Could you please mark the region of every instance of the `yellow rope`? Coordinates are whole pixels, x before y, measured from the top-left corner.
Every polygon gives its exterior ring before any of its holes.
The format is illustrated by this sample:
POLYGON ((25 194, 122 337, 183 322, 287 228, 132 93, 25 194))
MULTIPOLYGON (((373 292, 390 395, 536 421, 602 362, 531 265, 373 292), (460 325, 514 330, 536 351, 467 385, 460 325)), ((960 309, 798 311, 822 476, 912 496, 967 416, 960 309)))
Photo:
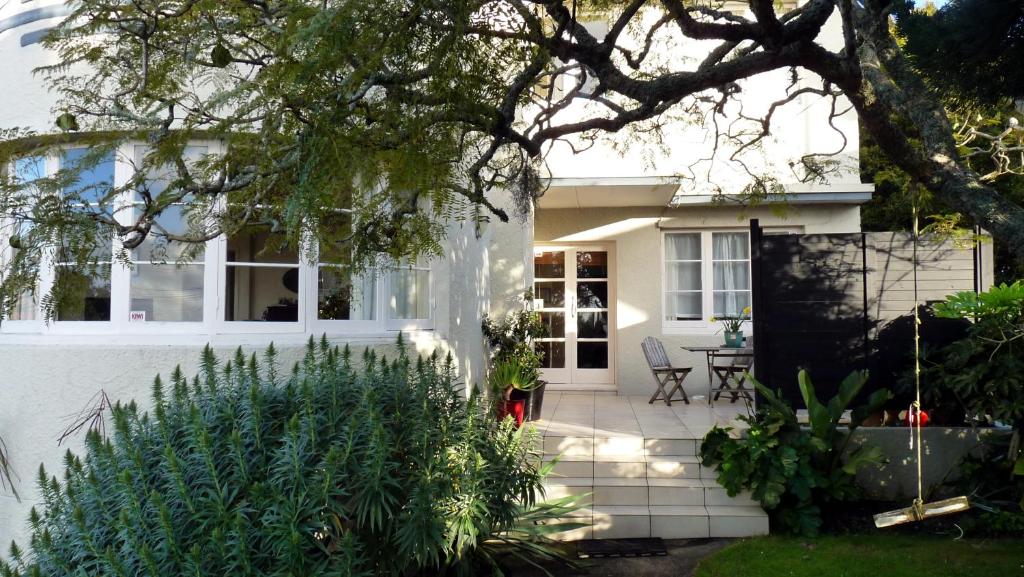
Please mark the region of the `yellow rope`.
POLYGON ((921 389, 920 376, 921 372, 920 359, 920 323, 918 289, 918 265, 919 219, 917 203, 917 190, 915 186, 912 198, 913 226, 913 273, 914 295, 914 347, 915 399, 908 414, 910 421, 909 425, 916 428, 917 493, 917 497, 912 506, 915 515, 919 520, 923 518, 923 480, 922 457, 921 404, 921 389))

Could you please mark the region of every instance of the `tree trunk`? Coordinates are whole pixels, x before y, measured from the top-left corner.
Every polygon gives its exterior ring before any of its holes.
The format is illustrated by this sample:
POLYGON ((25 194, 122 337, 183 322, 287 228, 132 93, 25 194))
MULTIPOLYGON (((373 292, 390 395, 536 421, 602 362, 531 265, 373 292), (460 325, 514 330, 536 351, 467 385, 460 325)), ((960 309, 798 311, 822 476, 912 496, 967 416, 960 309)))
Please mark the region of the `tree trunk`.
POLYGON ((928 88, 918 74, 909 66, 892 36, 888 26, 888 18, 873 18, 863 12, 856 26, 863 39, 858 53, 859 69, 844 82, 840 84, 858 111, 862 124, 892 161, 952 208, 970 217, 979 225, 1006 244, 1018 261, 1024 263, 1024 209, 982 182, 977 174, 969 169, 957 150, 941 99, 928 88), (915 134, 907 134, 900 125, 914 125, 915 134))

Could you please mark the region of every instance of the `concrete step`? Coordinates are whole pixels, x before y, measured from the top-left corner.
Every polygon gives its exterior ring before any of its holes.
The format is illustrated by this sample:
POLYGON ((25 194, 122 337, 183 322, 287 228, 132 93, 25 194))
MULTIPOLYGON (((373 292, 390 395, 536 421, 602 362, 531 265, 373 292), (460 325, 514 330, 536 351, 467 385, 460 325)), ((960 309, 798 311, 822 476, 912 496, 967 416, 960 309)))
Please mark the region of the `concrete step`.
POLYGON ((543 453, 547 456, 595 457, 598 461, 602 457, 625 455, 648 456, 698 456, 698 439, 646 438, 642 436, 623 436, 605 437, 583 436, 546 436, 543 443, 543 453))
POLYGON ((545 493, 548 500, 571 495, 590 495, 584 500, 585 504, 597 506, 706 506, 755 507, 759 505, 747 494, 741 494, 731 498, 717 482, 710 480, 678 478, 614 477, 567 477, 563 478, 549 478, 545 483, 545 493))
MULTIPOLYGON (((691 455, 656 455, 633 454, 629 455, 612 455, 590 456, 566 455, 559 457, 552 470, 552 479, 563 477, 612 477, 635 478, 664 478, 715 479, 717 475, 714 470, 701 466, 699 457, 691 455)), ((545 456, 543 461, 550 462, 557 457, 545 456)))
POLYGON ((759 507, 649 506, 605 506, 595 505, 577 511, 571 516, 561 520, 588 524, 589 525, 557 536, 561 540, 657 537, 667 539, 690 539, 716 537, 745 537, 769 534, 768 517, 759 507))
POLYGON ((754 536, 768 534, 768 516, 748 493, 732 497, 717 483, 717 471, 701 464, 699 456, 699 440, 682 438, 648 438, 638 435, 623 435, 614 437, 551 435, 544 437, 543 458, 547 463, 558 459, 545 483, 546 497, 552 499, 570 495, 583 496, 582 508, 567 519, 590 525, 559 536, 561 540, 656 537, 669 539, 754 536))

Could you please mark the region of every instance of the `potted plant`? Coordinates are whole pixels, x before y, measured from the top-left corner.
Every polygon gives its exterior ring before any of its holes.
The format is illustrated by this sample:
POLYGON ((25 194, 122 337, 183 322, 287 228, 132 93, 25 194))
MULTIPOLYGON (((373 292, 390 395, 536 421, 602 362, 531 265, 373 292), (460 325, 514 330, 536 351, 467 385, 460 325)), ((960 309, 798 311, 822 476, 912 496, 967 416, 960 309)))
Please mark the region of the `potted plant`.
POLYGON ((482 322, 482 331, 491 352, 492 363, 492 379, 498 371, 513 371, 505 365, 515 365, 521 373, 513 385, 507 382, 507 375, 503 377, 508 387, 499 391, 492 382, 491 389, 493 395, 509 393, 505 400, 523 400, 524 419, 528 421, 540 419, 546 382, 540 379, 540 368, 544 357, 534 346, 534 339, 544 336, 545 328, 539 313, 532 310, 533 295, 531 291, 526 291, 522 299, 523 305, 521 309, 513 312, 498 321, 485 317, 482 322))
POLYGON ((540 383, 535 369, 522 365, 514 359, 507 359, 497 362, 492 368, 489 383, 492 398, 496 400, 497 414, 498 418, 502 419, 511 414, 519 427, 526 418, 530 402, 530 394, 537 389, 540 383))
POLYGON ((738 348, 743 346, 743 338, 742 323, 750 318, 750 314, 751 310, 749 306, 743 309, 740 315, 733 316, 711 317, 710 322, 721 322, 723 325, 725 346, 738 348))

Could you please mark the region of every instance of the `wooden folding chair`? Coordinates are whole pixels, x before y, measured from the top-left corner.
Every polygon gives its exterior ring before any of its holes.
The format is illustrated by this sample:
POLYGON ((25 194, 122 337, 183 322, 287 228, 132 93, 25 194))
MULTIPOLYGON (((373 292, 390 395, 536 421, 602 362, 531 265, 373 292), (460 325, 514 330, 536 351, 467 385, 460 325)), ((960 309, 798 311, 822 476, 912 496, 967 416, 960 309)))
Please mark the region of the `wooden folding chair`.
POLYGON ((746 375, 752 371, 753 361, 752 338, 748 338, 748 348, 726 353, 714 353, 712 357, 711 371, 719 382, 717 389, 713 382, 709 382, 709 405, 718 400, 723 393, 730 394, 733 404, 741 397, 750 402, 754 401, 750 389, 745 388, 746 375))
POLYGON ((653 337, 646 337, 642 342, 642 348, 646 359, 657 385, 655 392, 649 400, 649 405, 658 400, 664 400, 665 404, 670 406, 673 397, 678 390, 684 403, 689 404, 689 400, 683 387, 683 381, 691 371, 693 367, 673 367, 661 342, 653 337), (674 385, 670 391, 666 391, 665 387, 670 383, 674 385))

